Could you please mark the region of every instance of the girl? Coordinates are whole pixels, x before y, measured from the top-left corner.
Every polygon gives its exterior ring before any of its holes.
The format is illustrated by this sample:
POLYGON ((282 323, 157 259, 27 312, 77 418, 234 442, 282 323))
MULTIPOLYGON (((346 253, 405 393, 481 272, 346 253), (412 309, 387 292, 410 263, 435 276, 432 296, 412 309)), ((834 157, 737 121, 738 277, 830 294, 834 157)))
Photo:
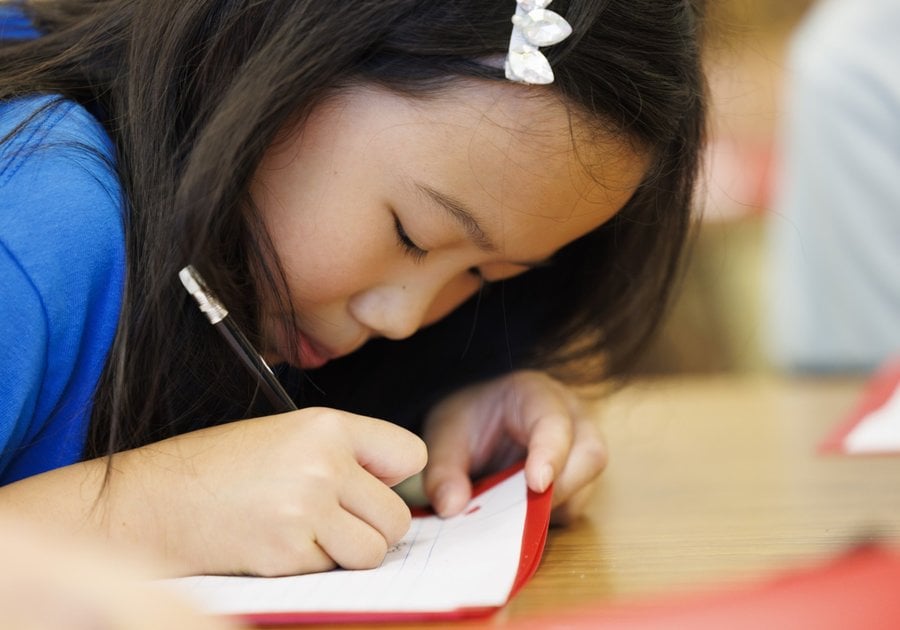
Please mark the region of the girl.
POLYGON ((558 0, 552 7, 573 29, 561 43, 514 50, 534 20, 546 19, 561 36, 566 29, 535 0, 400 0, 317 2, 301 0, 63 0, 9 5, 0 56, 0 200, 1 344, 0 503, 17 514, 138 544, 176 561, 185 572, 277 574, 374 566, 408 526, 410 512, 390 487, 424 467, 424 490, 440 514, 455 514, 470 496, 470 479, 527 453, 525 478, 536 492, 553 486, 557 518, 571 518, 605 463, 604 448, 570 385, 622 374, 661 317, 685 241, 704 117, 698 8, 686 0, 558 0), (192 263, 279 375, 302 409, 278 414, 179 285, 178 270, 192 263), (540 62, 544 54, 550 65, 521 71, 518 61, 540 62))

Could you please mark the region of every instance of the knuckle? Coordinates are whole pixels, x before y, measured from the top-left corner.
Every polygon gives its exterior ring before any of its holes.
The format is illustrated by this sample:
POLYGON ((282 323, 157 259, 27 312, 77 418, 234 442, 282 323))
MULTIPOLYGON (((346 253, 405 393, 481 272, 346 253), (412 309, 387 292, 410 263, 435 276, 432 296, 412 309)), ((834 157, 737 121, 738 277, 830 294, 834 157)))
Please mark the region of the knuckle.
POLYGON ((305 422, 310 425, 317 431, 325 432, 326 434, 341 433, 347 430, 347 425, 349 416, 337 410, 324 407, 311 407, 302 410, 305 422))
POLYGON ((383 533, 387 544, 392 545, 400 541, 409 529, 412 519, 410 508, 401 500, 399 500, 397 508, 390 522, 386 526, 383 533))
POLYGON ((336 566, 333 560, 320 550, 310 535, 288 536, 276 536, 255 555, 252 574, 262 577, 276 577, 329 570, 336 566))
POLYGON ((379 534, 373 531, 371 535, 358 540, 359 545, 355 553, 349 554, 347 559, 341 562, 341 566, 346 569, 351 570, 371 569, 379 566, 383 561, 387 553, 389 546, 386 540, 379 534))
POLYGON ((586 443, 583 448, 584 456, 585 459, 591 467, 591 471, 595 477, 604 471, 608 462, 608 452, 603 442, 597 440, 586 443))

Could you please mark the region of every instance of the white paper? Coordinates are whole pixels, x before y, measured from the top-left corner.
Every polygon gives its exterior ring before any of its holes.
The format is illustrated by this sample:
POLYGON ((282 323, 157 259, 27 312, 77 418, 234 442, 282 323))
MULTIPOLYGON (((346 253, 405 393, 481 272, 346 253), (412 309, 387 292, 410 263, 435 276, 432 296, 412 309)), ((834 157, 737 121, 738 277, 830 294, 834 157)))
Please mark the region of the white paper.
POLYGON ((853 454, 895 452, 900 451, 900 386, 894 390, 891 396, 883 405, 864 416, 851 431, 844 440, 844 445, 846 452, 853 454))
POLYGON ((337 570, 323 573, 278 578, 197 576, 162 581, 184 594, 203 610, 215 614, 251 614, 287 612, 428 612, 451 611, 466 607, 499 607, 507 601, 518 569, 527 507, 527 494, 524 473, 520 471, 472 500, 462 514, 446 519, 431 516, 414 518, 406 536, 389 551, 382 565, 375 569, 354 571, 337 570))

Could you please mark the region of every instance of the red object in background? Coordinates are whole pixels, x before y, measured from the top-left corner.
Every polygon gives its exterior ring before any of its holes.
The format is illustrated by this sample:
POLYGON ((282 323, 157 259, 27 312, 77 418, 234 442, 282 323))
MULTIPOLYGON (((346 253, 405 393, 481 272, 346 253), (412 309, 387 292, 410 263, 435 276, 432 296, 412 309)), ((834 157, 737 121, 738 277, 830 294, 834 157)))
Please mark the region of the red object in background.
POLYGON ((709 594, 628 606, 589 609, 540 618, 513 626, 518 630, 821 630, 900 630, 900 552, 874 544, 861 547, 820 566, 790 572, 756 585, 709 594))
POLYGON ((847 437, 868 414, 883 406, 891 397, 896 389, 900 386, 900 357, 888 361, 876 371, 867 384, 859 401, 850 413, 846 420, 837 427, 823 442, 820 447, 820 452, 832 454, 842 454, 847 452, 844 443, 847 437))
POLYGON ((727 137, 712 138, 707 146, 705 158, 706 175, 702 180, 698 196, 705 221, 722 222, 761 216, 770 208, 773 195, 774 159, 772 142, 765 138, 752 141, 747 139, 739 140, 727 137))

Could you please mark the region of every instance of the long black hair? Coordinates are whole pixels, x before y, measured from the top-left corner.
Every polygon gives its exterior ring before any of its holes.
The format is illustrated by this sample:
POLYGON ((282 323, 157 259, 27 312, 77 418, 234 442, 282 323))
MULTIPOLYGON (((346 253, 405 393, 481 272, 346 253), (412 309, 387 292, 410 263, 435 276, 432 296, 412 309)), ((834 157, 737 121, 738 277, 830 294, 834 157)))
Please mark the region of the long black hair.
MULTIPOLYGON (((247 191, 258 162, 286 125, 300 121, 335 90, 362 81, 427 99, 463 79, 504 81, 503 73, 484 60, 506 54, 515 0, 55 0, 24 5, 42 37, 0 46, 0 99, 37 91, 58 93, 97 111, 117 148, 117 170, 125 191, 127 279, 118 332, 95 396, 87 457, 114 452, 212 423, 258 413, 253 382, 236 366, 227 348, 194 309, 177 281, 177 271, 189 261, 198 267, 254 342, 260 343, 258 304, 262 295, 283 295, 283 278, 247 191)), ((674 282, 690 228, 691 202, 704 133, 705 93, 700 57, 700 11, 697 0, 557 0, 552 7, 571 23, 574 33, 562 43, 544 50, 557 76, 553 85, 523 89, 556 91, 577 115, 647 151, 654 158, 644 180, 623 209, 607 224, 565 248, 549 270, 533 271, 510 283, 510 295, 538 296, 545 306, 534 320, 534 343, 527 364, 545 366, 569 377, 597 378, 587 367, 598 356, 605 376, 623 373, 660 320, 674 282)))

